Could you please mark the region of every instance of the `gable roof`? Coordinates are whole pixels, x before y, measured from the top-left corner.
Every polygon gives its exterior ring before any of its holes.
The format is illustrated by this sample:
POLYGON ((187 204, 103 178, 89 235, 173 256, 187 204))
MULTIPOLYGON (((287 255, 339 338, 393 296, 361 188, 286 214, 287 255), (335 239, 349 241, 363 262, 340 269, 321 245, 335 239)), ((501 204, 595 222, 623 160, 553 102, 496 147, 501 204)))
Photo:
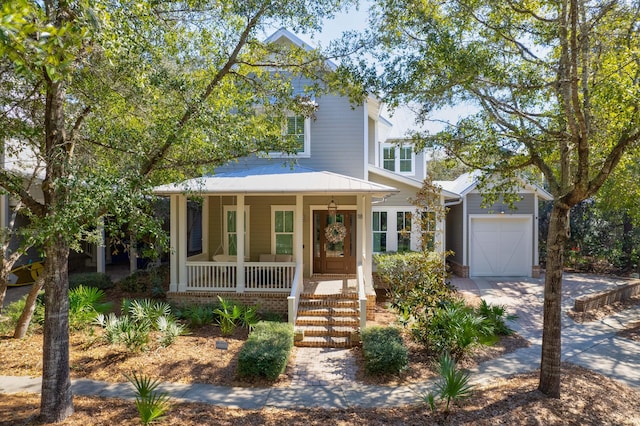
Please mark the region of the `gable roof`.
POLYGON ((184 194, 189 192, 197 194, 258 194, 262 195, 271 194, 326 194, 330 195, 347 194, 369 194, 376 197, 381 197, 399 191, 392 187, 375 183, 352 177, 326 171, 317 171, 296 165, 287 166, 286 164, 278 163, 265 166, 202 177, 156 187, 153 192, 158 195, 184 194))
MULTIPOLYGON (((307 51, 311 51, 315 49, 310 45, 294 34, 286 29, 287 28, 282 27, 265 39, 264 43, 278 43, 284 40, 294 45, 307 51)), ((337 69, 337 65, 329 59, 325 59, 325 63, 331 71, 335 71, 337 69)))
MULTIPOLYGON (((478 177, 480 176, 480 172, 477 171, 469 173, 465 173, 461 175, 453 181, 434 181, 434 184, 438 185, 445 190, 464 196, 477 188, 478 184, 478 177)), ((538 193, 539 197, 545 201, 552 200, 553 196, 547 191, 545 189, 538 185, 528 183, 521 179, 520 181, 525 189, 531 190, 538 193)))
MULTIPOLYGON (((369 164, 368 169, 369 172, 388 179, 401 183, 414 187, 418 189, 422 187, 423 183, 422 181, 395 173, 379 167, 369 164)), ((458 194, 449 190, 442 188, 441 194, 448 199, 456 199, 460 197, 458 194)))

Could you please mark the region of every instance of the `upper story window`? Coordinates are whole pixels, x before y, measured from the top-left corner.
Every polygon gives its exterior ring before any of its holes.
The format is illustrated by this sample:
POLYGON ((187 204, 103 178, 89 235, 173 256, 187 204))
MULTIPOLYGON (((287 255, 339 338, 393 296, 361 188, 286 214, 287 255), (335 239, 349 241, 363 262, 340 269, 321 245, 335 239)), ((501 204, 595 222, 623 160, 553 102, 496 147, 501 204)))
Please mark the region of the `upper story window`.
POLYGON ((292 114, 286 117, 286 122, 283 127, 283 137, 292 137, 295 142, 295 152, 290 153, 276 152, 270 152, 270 156, 275 157, 310 157, 310 118, 299 115, 292 114))
POLYGON ((415 169, 415 154, 412 146, 389 144, 382 144, 382 166, 384 169, 402 174, 413 174, 415 169))

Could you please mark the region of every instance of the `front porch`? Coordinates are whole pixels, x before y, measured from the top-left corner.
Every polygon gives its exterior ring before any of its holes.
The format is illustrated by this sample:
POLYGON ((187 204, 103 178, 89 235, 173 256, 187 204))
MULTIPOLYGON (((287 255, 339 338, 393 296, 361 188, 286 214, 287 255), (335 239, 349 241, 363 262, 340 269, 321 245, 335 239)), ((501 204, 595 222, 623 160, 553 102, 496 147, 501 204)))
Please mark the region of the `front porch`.
POLYGON ((170 227, 171 241, 169 298, 190 303, 216 302, 218 295, 249 305, 257 305, 260 310, 285 314, 291 324, 296 324, 301 296, 320 293, 354 294, 358 305, 358 325, 364 327, 366 322, 367 288, 374 295, 372 283, 372 199, 382 197, 396 189, 350 177, 300 168, 277 165, 199 179, 156 188, 156 194, 170 196, 170 227), (319 274, 328 274, 321 279, 315 279, 319 274))

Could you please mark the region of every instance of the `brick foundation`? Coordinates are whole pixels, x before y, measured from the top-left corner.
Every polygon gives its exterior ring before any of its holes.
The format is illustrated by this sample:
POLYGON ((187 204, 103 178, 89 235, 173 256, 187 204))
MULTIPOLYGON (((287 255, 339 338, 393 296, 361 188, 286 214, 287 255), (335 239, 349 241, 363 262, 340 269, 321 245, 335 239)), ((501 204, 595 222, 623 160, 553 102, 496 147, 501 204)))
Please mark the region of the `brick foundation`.
POLYGON ((450 270, 453 274, 461 278, 469 278, 469 266, 465 266, 453 261, 449 260, 448 262, 450 270))
POLYGON ((540 278, 542 270, 542 268, 538 265, 534 265, 532 268, 532 278, 540 278))
POLYGON ((290 293, 241 293, 219 292, 168 292, 167 299, 172 302, 178 304, 214 304, 218 303, 218 295, 224 299, 237 302, 247 306, 257 306, 258 313, 275 313, 283 315, 286 318, 288 314, 288 303, 287 298, 290 293))

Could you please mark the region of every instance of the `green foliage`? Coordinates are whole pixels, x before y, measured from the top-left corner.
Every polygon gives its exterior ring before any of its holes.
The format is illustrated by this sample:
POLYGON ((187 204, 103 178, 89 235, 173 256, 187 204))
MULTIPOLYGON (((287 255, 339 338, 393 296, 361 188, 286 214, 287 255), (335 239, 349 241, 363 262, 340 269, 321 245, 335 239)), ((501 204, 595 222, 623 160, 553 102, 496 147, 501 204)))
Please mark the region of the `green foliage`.
POLYGON ((256 324, 238 355, 238 375, 244 377, 266 378, 270 380, 275 380, 278 376, 284 372, 293 346, 293 325, 286 323, 281 323, 261 321, 256 324))
POLYGON ((158 339, 161 346, 165 347, 169 346, 174 343, 178 336, 186 334, 187 330, 185 326, 177 322, 173 317, 169 316, 159 316, 156 321, 156 327, 160 334, 159 339, 158 339))
POLYGON ((147 290, 148 286, 148 274, 143 271, 137 271, 132 274, 124 278, 118 282, 118 286, 122 291, 135 293, 138 292, 143 292, 147 290))
POLYGON ((122 344, 131 352, 139 352, 144 350, 148 347, 150 332, 150 325, 148 321, 136 322, 129 316, 125 315, 118 317, 112 313, 107 316, 100 314, 96 317, 95 323, 104 328, 105 335, 105 340, 111 344, 122 344))
POLYGON ((123 299, 123 311, 127 310, 134 320, 140 322, 147 321, 152 324, 156 323, 158 318, 163 316, 168 317, 172 315, 171 306, 166 302, 149 299, 137 299, 131 300, 123 299))
POLYGON ((361 333, 363 353, 365 364, 365 371, 369 374, 397 374, 407 368, 408 364, 408 351, 403 342, 400 330, 392 327, 366 327, 361 333))
POLYGON ((415 338, 437 353, 448 352, 458 360, 477 345, 490 343, 495 341, 495 334, 492 325, 489 321, 475 313, 474 309, 465 305, 463 301, 456 300, 447 303, 436 309, 425 328, 413 328, 415 338))
POLYGON ((134 374, 131 376, 125 375, 128 381, 135 387, 136 393, 136 406, 138 410, 142 424, 147 425, 162 419, 171 407, 168 393, 164 392, 158 392, 158 388, 161 383, 157 380, 153 380, 146 376, 134 374))
POLYGON ((111 279, 107 274, 95 272, 86 273, 74 274, 69 276, 69 289, 72 290, 77 287, 81 285, 86 287, 90 287, 97 288, 103 290, 107 290, 113 288, 114 284, 111 279))
POLYGON ((111 303, 104 303, 105 295, 104 291, 95 287, 87 287, 81 285, 69 291, 69 326, 73 329, 80 329, 91 323, 99 313, 105 312, 112 307, 111 303))
MULTIPOLYGON (((469 383, 470 374, 458 369, 455 360, 446 352, 441 354, 439 361, 439 371, 440 377, 436 385, 438 397, 445 402, 444 412, 448 414, 450 407, 450 403, 464 399, 470 396, 473 388, 469 383)), ((433 411, 436 407, 436 395, 430 393, 425 396, 424 400, 428 403, 433 411)))
POLYGON ((231 335, 239 324, 251 331, 258 321, 257 311, 255 307, 248 307, 223 298, 218 295, 219 305, 213 311, 216 317, 216 320, 220 328, 223 335, 231 335))
POLYGON ((190 327, 193 328, 201 327, 212 323, 214 319, 214 315, 213 313, 214 307, 210 305, 204 305, 196 304, 194 305, 189 305, 179 308, 174 308, 174 312, 177 318, 187 321, 190 327))
POLYGON ((483 298, 480 304, 476 310, 476 314, 486 320, 490 325, 496 335, 506 336, 511 335, 515 332, 506 325, 506 320, 512 321, 518 318, 516 315, 507 315, 505 306, 499 305, 489 305, 483 298))
MULTIPOLYGON (((25 307, 27 295, 26 295, 5 307, 0 318, 0 335, 12 334, 25 307)), ((34 327, 40 327, 44 322, 44 307, 41 296, 36 301, 36 305, 34 311, 28 330, 33 330, 34 327)), ((39 296, 43 294, 42 290, 39 296)))
POLYGON ((389 285, 390 305, 400 316, 402 321, 405 325, 414 324, 421 329, 425 326, 429 318, 433 315, 433 311, 446 302, 453 299, 453 288, 445 281, 446 275, 446 269, 442 254, 429 252, 414 252, 416 253, 378 254, 373 257, 377 265, 377 272, 380 278, 389 285))

